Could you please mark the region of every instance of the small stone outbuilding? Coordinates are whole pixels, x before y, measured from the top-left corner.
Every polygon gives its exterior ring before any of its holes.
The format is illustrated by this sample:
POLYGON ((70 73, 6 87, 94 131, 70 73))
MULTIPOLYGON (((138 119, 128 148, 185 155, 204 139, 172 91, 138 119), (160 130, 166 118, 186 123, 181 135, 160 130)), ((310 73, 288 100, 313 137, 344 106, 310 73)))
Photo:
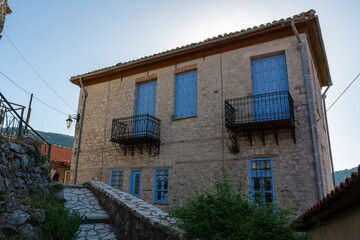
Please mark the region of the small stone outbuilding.
POLYGON ((320 201, 301 215, 298 219, 302 224, 298 227, 298 231, 304 232, 305 231, 310 235, 312 240, 320 240, 324 239, 331 240, 343 239, 352 240, 358 240, 360 235, 360 164, 357 172, 353 172, 350 177, 346 178, 346 181, 341 183, 339 187, 337 187, 328 194, 320 201))

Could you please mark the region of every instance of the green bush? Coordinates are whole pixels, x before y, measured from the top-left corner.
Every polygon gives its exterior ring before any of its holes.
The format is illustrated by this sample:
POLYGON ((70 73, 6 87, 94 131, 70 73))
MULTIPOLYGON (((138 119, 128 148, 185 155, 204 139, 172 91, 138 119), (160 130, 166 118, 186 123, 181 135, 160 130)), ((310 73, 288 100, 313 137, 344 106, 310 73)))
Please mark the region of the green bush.
POLYGON ((34 159, 36 164, 42 164, 48 161, 49 161, 48 157, 42 154, 39 150, 40 149, 35 148, 35 150, 30 150, 28 153, 28 155, 30 159, 34 159))
POLYGON ((44 235, 44 239, 63 240, 68 240, 78 236, 80 229, 81 216, 77 213, 67 208, 61 207, 55 207, 51 208, 48 208, 46 212, 46 221, 42 226, 42 230, 44 235))
POLYGON ((271 205, 260 206, 255 204, 250 204, 249 197, 244 194, 241 185, 236 191, 232 183, 226 179, 215 180, 215 189, 211 191, 207 190, 191 198, 182 206, 177 206, 170 211, 170 216, 176 219, 176 226, 186 231, 186 238, 198 238, 202 240, 212 239, 233 240, 247 239, 256 240, 272 239, 281 240, 289 240, 306 239, 305 236, 299 236, 289 224, 293 222, 295 215, 293 209, 284 209, 271 205))
POLYGON ((77 237, 80 231, 80 225, 82 217, 78 212, 69 209, 64 207, 64 200, 56 196, 55 193, 63 187, 59 184, 50 188, 48 194, 40 195, 32 195, 32 207, 37 208, 44 209, 46 215, 45 222, 41 226, 43 238, 45 240, 68 240, 77 237))

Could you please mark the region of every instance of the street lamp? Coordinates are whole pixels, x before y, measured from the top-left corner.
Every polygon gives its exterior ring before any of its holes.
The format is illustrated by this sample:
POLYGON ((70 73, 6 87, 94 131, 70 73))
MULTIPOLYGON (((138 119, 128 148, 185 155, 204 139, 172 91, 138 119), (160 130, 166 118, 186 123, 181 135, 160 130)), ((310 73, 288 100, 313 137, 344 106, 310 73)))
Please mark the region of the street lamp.
POLYGON ((80 114, 76 114, 70 115, 69 113, 69 116, 67 120, 66 121, 66 125, 68 129, 69 129, 74 119, 75 120, 77 121, 75 122, 79 122, 80 118, 80 114))

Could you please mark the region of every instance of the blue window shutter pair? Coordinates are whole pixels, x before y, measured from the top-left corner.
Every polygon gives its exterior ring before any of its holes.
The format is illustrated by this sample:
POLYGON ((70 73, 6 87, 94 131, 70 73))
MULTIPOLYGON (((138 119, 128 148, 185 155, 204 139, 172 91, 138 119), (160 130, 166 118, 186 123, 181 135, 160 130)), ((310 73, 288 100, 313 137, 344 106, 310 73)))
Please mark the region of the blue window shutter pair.
POLYGON ((156 115, 156 97, 157 85, 157 81, 153 81, 151 82, 145 83, 138 85, 137 98, 136 115, 147 114, 154 116, 156 115))
POLYGON ((249 162, 250 180, 250 184, 251 202, 254 203, 264 204, 269 203, 275 203, 275 196, 274 185, 273 170, 272 159, 250 159, 249 162))
POLYGON ((263 121, 289 118, 290 116, 289 102, 287 92, 289 92, 286 60, 285 53, 265 58, 252 60, 252 70, 254 103, 254 121, 263 121))
POLYGON ((169 169, 156 169, 155 172, 155 176, 154 195, 154 203, 169 203, 169 169))
POLYGON ((122 191, 123 189, 124 172, 123 170, 112 170, 111 173, 110 185, 122 191))
POLYGON ((189 117, 197 115, 197 71, 188 72, 176 75, 176 81, 175 102, 175 117, 176 119, 189 117))
POLYGON ((269 57, 258 59, 252 61, 253 86, 253 95, 257 95, 276 92, 287 91, 289 90, 288 83, 287 69, 286 62, 286 58, 284 53, 269 57))

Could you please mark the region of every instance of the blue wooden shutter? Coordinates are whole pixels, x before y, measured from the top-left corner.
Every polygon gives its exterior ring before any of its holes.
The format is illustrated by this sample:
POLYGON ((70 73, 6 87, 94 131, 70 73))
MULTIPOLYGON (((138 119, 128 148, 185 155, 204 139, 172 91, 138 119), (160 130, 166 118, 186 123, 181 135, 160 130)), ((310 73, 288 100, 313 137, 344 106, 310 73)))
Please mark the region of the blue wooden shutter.
POLYGON ((175 110, 175 118, 182 118, 189 117, 197 115, 197 71, 188 72, 176 75, 175 110))
POLYGON ((141 196, 141 170, 132 170, 131 173, 130 190, 130 194, 134 195, 136 197, 140 198, 141 196))
POLYGON ((272 159, 254 159, 249 161, 249 167, 250 187, 251 199, 252 203, 257 202, 261 204, 270 203, 275 203, 275 196, 274 185, 273 172, 272 159))
POLYGON ((123 189, 123 179, 124 175, 123 174, 123 170, 112 170, 111 172, 111 176, 110 185, 122 191, 123 189))
POLYGON ((288 118, 290 116, 289 107, 289 102, 287 92, 289 91, 288 82, 286 61, 285 54, 283 53, 278 55, 254 60, 252 61, 253 83, 254 107, 254 121, 265 121, 288 118))
POLYGON ((274 56, 260 59, 252 60, 253 82, 253 94, 256 95, 275 92, 288 91, 288 82, 286 60, 285 53, 274 56))
POLYGON ((154 202, 157 203, 168 203, 169 201, 169 169, 156 169, 155 172, 155 177, 154 196, 154 202))
POLYGON ((157 82, 155 81, 151 81, 153 82, 150 82, 138 85, 137 100, 136 115, 147 114, 151 114, 149 115, 155 116, 156 112, 156 92, 157 82))

